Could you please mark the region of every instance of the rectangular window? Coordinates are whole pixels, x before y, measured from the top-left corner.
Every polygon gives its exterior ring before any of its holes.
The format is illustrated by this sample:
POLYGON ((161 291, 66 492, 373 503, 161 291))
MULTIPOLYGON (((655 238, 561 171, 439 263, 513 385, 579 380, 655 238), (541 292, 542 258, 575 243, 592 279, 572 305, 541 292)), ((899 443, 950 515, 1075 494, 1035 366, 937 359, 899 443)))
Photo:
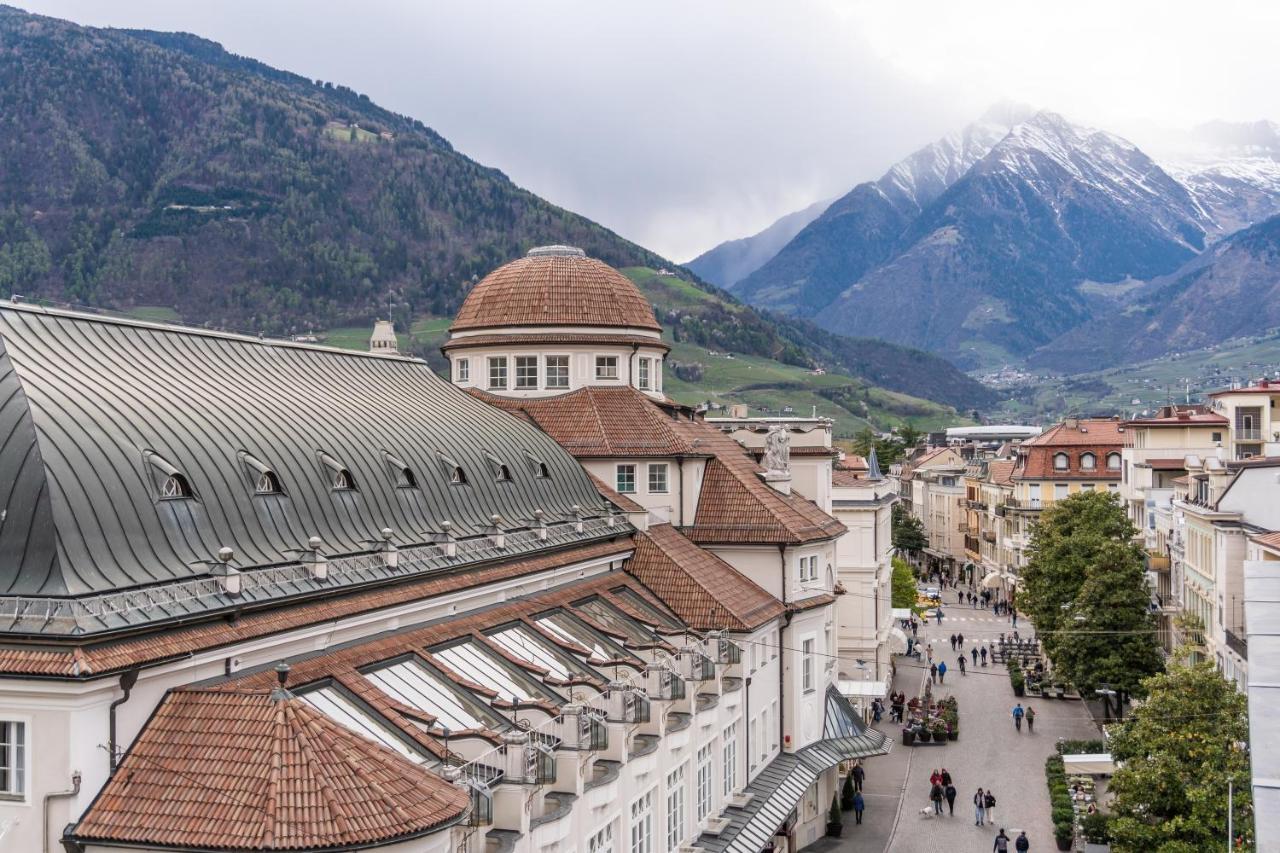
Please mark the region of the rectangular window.
POLYGON ((614 853, 613 832, 613 825, 612 823, 605 826, 589 838, 588 849, 588 853, 614 853))
POLYGON ((596 367, 596 378, 599 380, 614 380, 618 379, 618 356, 597 356, 595 361, 596 367))
POLYGON ((638 361, 637 386, 643 390, 650 390, 650 359, 641 357, 638 361))
POLYGON ((1211 436, 1211 440, 1215 443, 1220 443, 1222 440, 1222 432, 1212 432, 1211 436))
POLYGON ((1068 496, 1069 492, 1069 484, 1060 483, 1058 484, 1054 484, 1054 500, 1057 501, 1065 500, 1068 496))
POLYGON ((759 760, 762 765, 766 761, 770 750, 770 709, 766 708, 762 710, 760 736, 758 740, 759 760))
POLYGON ((668 489, 668 463, 653 463, 648 465, 648 490, 652 493, 667 493, 668 489))
POLYGON ((683 765, 667 775, 666 815, 667 819, 667 850, 677 850, 685 836, 686 807, 687 795, 685 776, 685 769, 687 765, 683 765))
POLYGON ((712 806, 712 760, 713 748, 711 743, 700 747, 697 753, 696 804, 696 817, 699 822, 703 821, 710 815, 712 806))
POLYGON ((508 378, 508 363, 506 357, 491 357, 488 359, 489 377, 489 382, 488 387, 491 389, 506 389, 508 378))
POLYGON ((619 493, 626 494, 633 494, 636 490, 636 466, 633 464, 619 464, 616 468, 616 488, 619 493))
POLYGON ((653 792, 652 790, 633 801, 630 808, 630 847, 631 853, 653 853, 653 792))
POLYGON ((546 388, 551 389, 569 389, 569 356, 546 356, 546 388))
POLYGON ((814 691, 813 657, 814 647, 814 639, 807 639, 802 641, 802 688, 806 693, 814 691))
POLYGON ((26 749, 25 736, 25 723, 13 721, 0 721, 0 798, 18 798, 24 796, 26 791, 25 766, 26 749))
POLYGON ((458 359, 455 363, 455 377, 457 382, 464 383, 470 381, 470 359, 458 359))
POLYGON ((538 385, 538 356, 517 356, 515 360, 516 382, 516 389, 536 389, 538 385))
POLYGON ((723 730, 722 759, 723 796, 728 797, 737 789, 736 737, 736 724, 732 724, 723 730))

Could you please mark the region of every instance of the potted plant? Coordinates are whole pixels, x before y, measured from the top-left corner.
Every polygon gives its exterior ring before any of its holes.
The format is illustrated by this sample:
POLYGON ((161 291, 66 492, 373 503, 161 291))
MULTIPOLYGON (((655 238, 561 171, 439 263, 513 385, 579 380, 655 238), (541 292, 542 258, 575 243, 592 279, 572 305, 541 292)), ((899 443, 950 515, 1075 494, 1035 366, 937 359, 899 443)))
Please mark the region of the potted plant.
POLYGON ((1055 824, 1054 835, 1057 848, 1060 851, 1071 851, 1074 841, 1074 829, 1070 822, 1055 824))
POLYGON ((1025 688, 1026 684, 1025 677, 1020 669, 1015 666, 1010 666, 1009 671, 1009 675, 1011 683, 1015 696, 1021 697, 1025 695, 1025 688))
POLYGON ((943 714, 948 728, 947 733, 948 740, 954 741, 958 739, 958 715, 956 711, 952 710, 948 710, 943 714))
POLYGON ((852 810, 854 802, 855 789, 851 772, 845 776, 844 783, 841 794, 841 806, 843 810, 852 810))
POLYGON ((947 741, 949 737, 949 725, 944 719, 936 719, 932 725, 932 734, 933 738, 936 742, 943 743, 947 741))
POLYGON ((833 798, 829 813, 827 824, 827 835, 831 837, 837 838, 841 837, 843 825, 839 799, 838 796, 833 795, 833 798))
POLYGON ((928 727, 922 725, 916 733, 916 738, 922 743, 927 743, 932 741, 932 733, 928 727))
POLYGON ((1109 817, 1099 811, 1092 814, 1085 814, 1081 822, 1081 829, 1086 841, 1092 844, 1109 844, 1109 817))
POLYGON ((1061 682, 1055 682, 1053 686, 1056 698, 1060 699, 1064 699, 1065 695, 1065 684, 1061 682))

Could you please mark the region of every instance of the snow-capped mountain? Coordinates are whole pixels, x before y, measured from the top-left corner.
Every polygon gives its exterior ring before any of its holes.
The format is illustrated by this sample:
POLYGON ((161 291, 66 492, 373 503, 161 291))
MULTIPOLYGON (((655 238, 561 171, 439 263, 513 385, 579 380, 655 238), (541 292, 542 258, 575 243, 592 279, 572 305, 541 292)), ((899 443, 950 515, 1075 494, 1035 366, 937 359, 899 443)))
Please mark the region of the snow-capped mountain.
POLYGON ((889 257, 900 234, 920 212, 960 178, 1018 123, 1030 114, 1030 107, 1001 103, 964 129, 920 149, 890 168, 879 180, 861 184, 830 205, 766 263, 731 289, 751 303, 809 317, 835 298, 851 282, 889 257))
POLYGON ((1280 213, 1280 125, 1269 121, 1242 123, 1216 121, 1201 125, 1184 135, 1166 143, 1155 155, 1163 167, 1191 190, 1210 222, 1209 238, 1216 240, 1280 213))
POLYGON ((825 199, 782 217, 763 230, 748 237, 723 242, 684 265, 704 280, 730 290, 741 280, 759 268, 795 237, 802 229, 824 212, 831 203, 832 199, 825 199))

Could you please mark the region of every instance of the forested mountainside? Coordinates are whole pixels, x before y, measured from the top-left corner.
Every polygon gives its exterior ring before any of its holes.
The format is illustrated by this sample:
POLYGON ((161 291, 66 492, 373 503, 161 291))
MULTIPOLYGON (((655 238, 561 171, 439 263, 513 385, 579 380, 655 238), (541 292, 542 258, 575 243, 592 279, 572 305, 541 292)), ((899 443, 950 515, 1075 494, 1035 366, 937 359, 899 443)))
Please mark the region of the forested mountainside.
MULTIPOLYGON (((476 279, 535 245, 567 242, 617 267, 675 268, 675 264, 515 185, 500 171, 475 163, 418 120, 388 112, 345 86, 312 80, 228 53, 215 43, 192 35, 89 28, 0 6, 0 292, 126 310, 140 306, 170 306, 184 321, 275 334, 366 324, 392 306, 398 317, 451 317, 476 279)), ((692 283, 715 298, 694 312, 656 303, 664 322, 677 322, 682 340, 807 366, 825 363, 896 390, 967 408, 989 404, 992 394, 945 362, 874 342, 840 341, 808 324, 778 321, 705 284, 692 283)))

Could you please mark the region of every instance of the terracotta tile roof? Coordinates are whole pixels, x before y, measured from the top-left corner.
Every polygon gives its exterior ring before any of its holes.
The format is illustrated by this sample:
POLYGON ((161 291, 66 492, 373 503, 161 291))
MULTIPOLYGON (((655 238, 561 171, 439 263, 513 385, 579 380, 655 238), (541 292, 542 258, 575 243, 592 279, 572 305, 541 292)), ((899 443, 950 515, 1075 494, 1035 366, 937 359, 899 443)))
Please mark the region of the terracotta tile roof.
POLYGON ((793 602, 787 605, 788 610, 794 612, 801 612, 814 609, 834 603, 836 599, 835 595, 827 593, 820 593, 820 594, 808 596, 793 602))
POLYGON ((860 470, 844 468, 835 468, 832 473, 832 485, 840 487, 858 487, 864 485, 871 485, 875 482, 866 479, 866 469, 860 470))
POLYGON ((1280 531, 1276 531, 1255 535, 1250 538, 1254 541, 1269 548, 1280 550, 1280 531))
POLYGON ((1214 397, 1231 394, 1280 394, 1280 382, 1271 381, 1263 379, 1257 385, 1240 388, 1231 389, 1229 388, 1210 393, 1206 396, 1214 397))
POLYGON ((1188 407, 1182 406, 1176 407, 1178 414, 1166 413, 1168 407, 1164 407, 1161 414, 1153 417, 1143 418, 1137 418, 1125 421, 1124 425, 1129 428, 1140 427, 1176 427, 1225 425, 1229 423, 1228 419, 1222 414, 1210 411, 1199 405, 1188 407))
POLYGON ((645 512, 645 508, 634 500, 618 492, 593 474, 588 471, 588 475, 596 486, 600 494, 606 499, 625 512, 645 512))
POLYGON ((1065 421, 1021 444, 1017 463, 1012 476, 1013 480, 1076 479, 1095 481, 1119 480, 1122 471, 1106 467, 1108 454, 1121 453, 1127 438, 1123 423, 1115 419, 1082 419, 1076 422, 1065 421), (1068 466, 1065 470, 1054 468, 1054 456, 1063 452, 1068 455, 1068 466), (1095 467, 1091 469, 1081 467, 1081 458, 1086 452, 1094 455, 1095 467))
POLYGON ((700 420, 681 419, 672 422, 673 428, 699 451, 713 453, 716 458, 707 464, 692 531, 684 531, 693 541, 722 543, 738 541, 792 543, 829 539, 846 532, 845 526, 798 493, 783 495, 760 479, 761 468, 736 440, 700 420), (739 540, 734 531, 749 538, 739 540))
POLYGON ((1012 484, 1012 476, 1016 463, 1012 460, 991 461, 988 466, 988 476, 992 484, 1004 486, 1012 484))
POLYGON ((1149 467, 1155 470, 1185 470, 1185 460, 1182 456, 1177 458, 1151 458, 1139 463, 1135 463, 1135 467, 1149 467))
POLYGON ((857 471, 867 471, 869 467, 866 457, 854 454, 846 454, 837 464, 838 468, 857 471))
POLYGON ((309 850, 375 844, 420 835, 459 819, 469 803, 467 793, 379 744, 356 735, 296 698, 274 698, 269 693, 176 689, 165 697, 121 764, 74 830, 76 840, 226 850, 309 850))
POLYGON ((659 338, 629 334, 549 333, 509 334, 487 334, 473 335, 452 339, 441 345, 442 352, 466 348, 504 344, 552 344, 623 345, 638 344, 670 351, 670 346, 659 338))
POLYGON ((526 417, 572 454, 581 458, 614 457, 645 457, 696 454, 697 450, 677 434, 670 417, 641 392, 629 387, 605 388, 593 386, 553 397, 541 398, 508 398, 473 389, 470 393, 491 405, 526 417))
POLYGON ((247 614, 232 622, 223 618, 182 628, 110 642, 55 648, 47 643, 37 646, 9 645, 0 649, 0 673, 19 675, 47 675, 65 677, 101 676, 136 666, 170 659, 201 651, 405 603, 612 554, 624 553, 632 547, 630 537, 623 540, 602 542, 527 559, 503 561, 362 592, 247 614))
POLYGON ((627 327, 660 330, 651 305, 632 282, 616 270, 601 261, 574 254, 535 255, 531 255, 505 264, 487 275, 471 290, 457 313, 451 330, 538 325, 627 327))
POLYGON ((752 630, 783 614, 784 608, 780 601, 720 558, 696 545, 668 524, 652 525, 647 532, 635 535, 635 555, 627 561, 626 570, 662 599, 683 620, 695 629, 742 631, 752 630))

